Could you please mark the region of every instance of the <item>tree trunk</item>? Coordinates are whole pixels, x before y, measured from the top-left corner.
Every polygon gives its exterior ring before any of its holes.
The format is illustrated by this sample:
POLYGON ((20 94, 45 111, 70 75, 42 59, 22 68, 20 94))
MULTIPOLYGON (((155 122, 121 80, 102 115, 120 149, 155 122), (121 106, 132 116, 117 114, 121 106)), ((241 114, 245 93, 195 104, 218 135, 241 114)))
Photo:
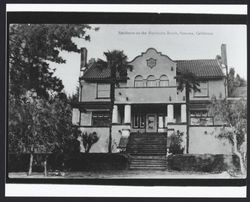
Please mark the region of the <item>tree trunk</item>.
POLYGON ((89 153, 91 146, 89 145, 87 146, 86 147, 85 153, 89 153))
POLYGON ((31 151, 30 155, 29 168, 28 175, 29 177, 32 173, 33 159, 33 151, 31 151))
POLYGON ((111 104, 112 106, 110 110, 111 112, 110 113, 110 117, 111 121, 110 119, 109 135, 109 139, 108 152, 111 153, 112 153, 112 126, 113 112, 113 104, 111 104))
POLYGON ((45 157, 44 164, 44 176, 47 176, 48 172, 47 174, 47 157, 45 157))
POLYGON ((238 144, 236 134, 233 134, 233 145, 234 153, 237 157, 238 156, 240 163, 239 161, 240 165, 240 170, 241 174, 245 175, 246 174, 246 170, 244 164, 243 158, 244 158, 240 152, 238 150, 237 146, 238 144))
POLYGON ((186 136, 187 134, 186 141, 187 141, 186 144, 187 149, 186 147, 186 152, 188 155, 189 151, 189 127, 190 119, 189 121, 190 117, 190 114, 189 116, 190 112, 190 108, 189 110, 190 106, 189 89, 186 88, 185 90, 186 102, 186 113, 187 127, 186 136))
POLYGON ((113 109, 115 97, 115 88, 116 76, 116 72, 114 64, 110 64, 111 72, 111 81, 110 98, 111 103, 110 110, 110 119, 109 136, 108 153, 112 153, 112 125, 113 113, 113 109))

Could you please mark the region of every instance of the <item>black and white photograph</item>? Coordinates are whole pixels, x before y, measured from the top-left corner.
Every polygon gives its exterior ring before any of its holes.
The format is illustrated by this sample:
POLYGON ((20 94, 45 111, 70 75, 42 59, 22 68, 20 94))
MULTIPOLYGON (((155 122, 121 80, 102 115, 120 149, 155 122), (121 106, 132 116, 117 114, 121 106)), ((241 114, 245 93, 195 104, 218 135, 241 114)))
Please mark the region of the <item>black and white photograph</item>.
POLYGON ((8 169, 9 178, 102 178, 245 178, 246 174, 247 110, 246 25, 192 25, 88 24, 9 24, 9 120, 8 143, 8 169))
MULTIPOLYGON (((15 5, 12 12, 7 12, 6 41, 6 114, 5 157, 7 192, 11 196, 58 196, 90 196, 98 197, 99 191, 104 196, 139 196, 144 193, 144 197, 157 196, 181 197, 170 187, 194 186, 193 192, 201 196, 209 196, 213 194, 220 196, 242 196, 245 192, 247 172, 247 26, 243 15, 195 14, 128 13, 106 13, 96 12, 94 6, 92 14, 89 10, 81 11, 80 4, 76 12, 61 12, 44 12, 21 10, 15 13, 15 5), (212 188, 230 188, 224 192, 198 191, 202 186, 212 188), (60 189, 58 185, 67 186, 67 191, 62 193, 60 189), (108 190, 111 185, 114 191, 108 190)), ((186 189, 181 196, 194 196, 186 189)), ((145 7, 148 13, 151 7, 145 7)))

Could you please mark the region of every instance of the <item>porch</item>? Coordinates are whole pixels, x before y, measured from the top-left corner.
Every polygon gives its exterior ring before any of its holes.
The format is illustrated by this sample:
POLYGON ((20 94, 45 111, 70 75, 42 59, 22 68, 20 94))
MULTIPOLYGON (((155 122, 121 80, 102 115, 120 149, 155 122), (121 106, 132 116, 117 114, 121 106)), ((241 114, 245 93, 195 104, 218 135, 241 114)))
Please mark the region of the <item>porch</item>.
POLYGON ((134 104, 118 105, 114 105, 113 111, 112 124, 115 125, 130 125, 130 133, 166 133, 169 128, 173 128, 175 124, 176 125, 185 125, 187 120, 186 119, 186 104, 175 103, 171 104, 134 104))
POLYGON ((149 157, 154 155, 163 156, 167 156, 167 149, 169 148, 171 136, 174 133, 178 131, 183 133, 183 137, 182 146, 185 147, 186 145, 186 105, 179 103, 175 103, 173 104, 142 104, 120 105, 115 105, 113 112, 113 119, 112 136, 119 142, 118 147, 123 150, 133 155, 141 155, 143 154, 149 157), (119 134, 118 136, 114 134, 119 134))

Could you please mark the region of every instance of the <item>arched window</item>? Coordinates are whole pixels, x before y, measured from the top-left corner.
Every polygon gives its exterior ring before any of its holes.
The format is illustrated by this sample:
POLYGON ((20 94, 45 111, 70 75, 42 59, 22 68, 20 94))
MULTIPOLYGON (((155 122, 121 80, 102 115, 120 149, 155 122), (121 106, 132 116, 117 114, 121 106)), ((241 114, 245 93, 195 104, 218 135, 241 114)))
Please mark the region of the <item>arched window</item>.
POLYGON ((147 81, 147 87, 153 87, 157 86, 156 80, 154 76, 153 75, 149 75, 151 76, 148 76, 147 81))
POLYGON ((169 81, 167 76, 165 75, 163 75, 160 77, 159 86, 169 86, 169 81))
POLYGON ((134 84, 135 87, 144 87, 144 83, 143 78, 141 75, 139 75, 135 77, 134 84))

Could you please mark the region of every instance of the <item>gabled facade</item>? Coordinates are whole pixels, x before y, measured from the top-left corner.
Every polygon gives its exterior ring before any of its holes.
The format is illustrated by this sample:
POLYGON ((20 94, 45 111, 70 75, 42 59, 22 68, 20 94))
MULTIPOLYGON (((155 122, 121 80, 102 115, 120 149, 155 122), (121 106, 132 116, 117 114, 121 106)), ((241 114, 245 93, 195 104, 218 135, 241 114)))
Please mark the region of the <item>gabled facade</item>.
MULTIPOLYGON (((113 109, 111 106, 109 77, 110 79, 110 69, 97 67, 96 63, 92 61, 87 65, 87 50, 82 48, 81 76, 79 80, 80 88, 80 93, 79 102, 73 110, 73 123, 79 126, 82 131, 91 132, 96 131, 100 138, 99 141, 92 147, 90 152, 108 152, 110 120, 112 123, 112 152, 119 152, 121 149, 126 150, 126 146, 131 134, 163 134, 167 137, 178 131, 182 133, 184 152, 195 153, 231 153, 231 145, 226 141, 218 140, 215 136, 222 124, 208 115, 208 104, 213 96, 219 99, 227 98, 226 73, 226 66, 222 64, 226 59, 225 46, 223 43, 222 48, 222 61, 215 59, 185 60, 174 60, 153 48, 150 48, 133 59, 129 64, 133 67, 131 71, 127 69, 127 79, 120 79, 119 85, 115 89, 115 99, 113 109), (177 90, 178 84, 176 80, 176 76, 187 71, 191 72, 196 75, 199 80, 200 86, 200 92, 190 92, 190 120, 189 127, 187 127, 187 110, 186 105, 185 90, 181 92, 177 90), (110 118, 110 111, 111 107, 113 111, 112 120, 110 118), (187 128, 190 132, 187 138, 187 128)), ((166 145, 170 146, 168 140, 166 145)))

